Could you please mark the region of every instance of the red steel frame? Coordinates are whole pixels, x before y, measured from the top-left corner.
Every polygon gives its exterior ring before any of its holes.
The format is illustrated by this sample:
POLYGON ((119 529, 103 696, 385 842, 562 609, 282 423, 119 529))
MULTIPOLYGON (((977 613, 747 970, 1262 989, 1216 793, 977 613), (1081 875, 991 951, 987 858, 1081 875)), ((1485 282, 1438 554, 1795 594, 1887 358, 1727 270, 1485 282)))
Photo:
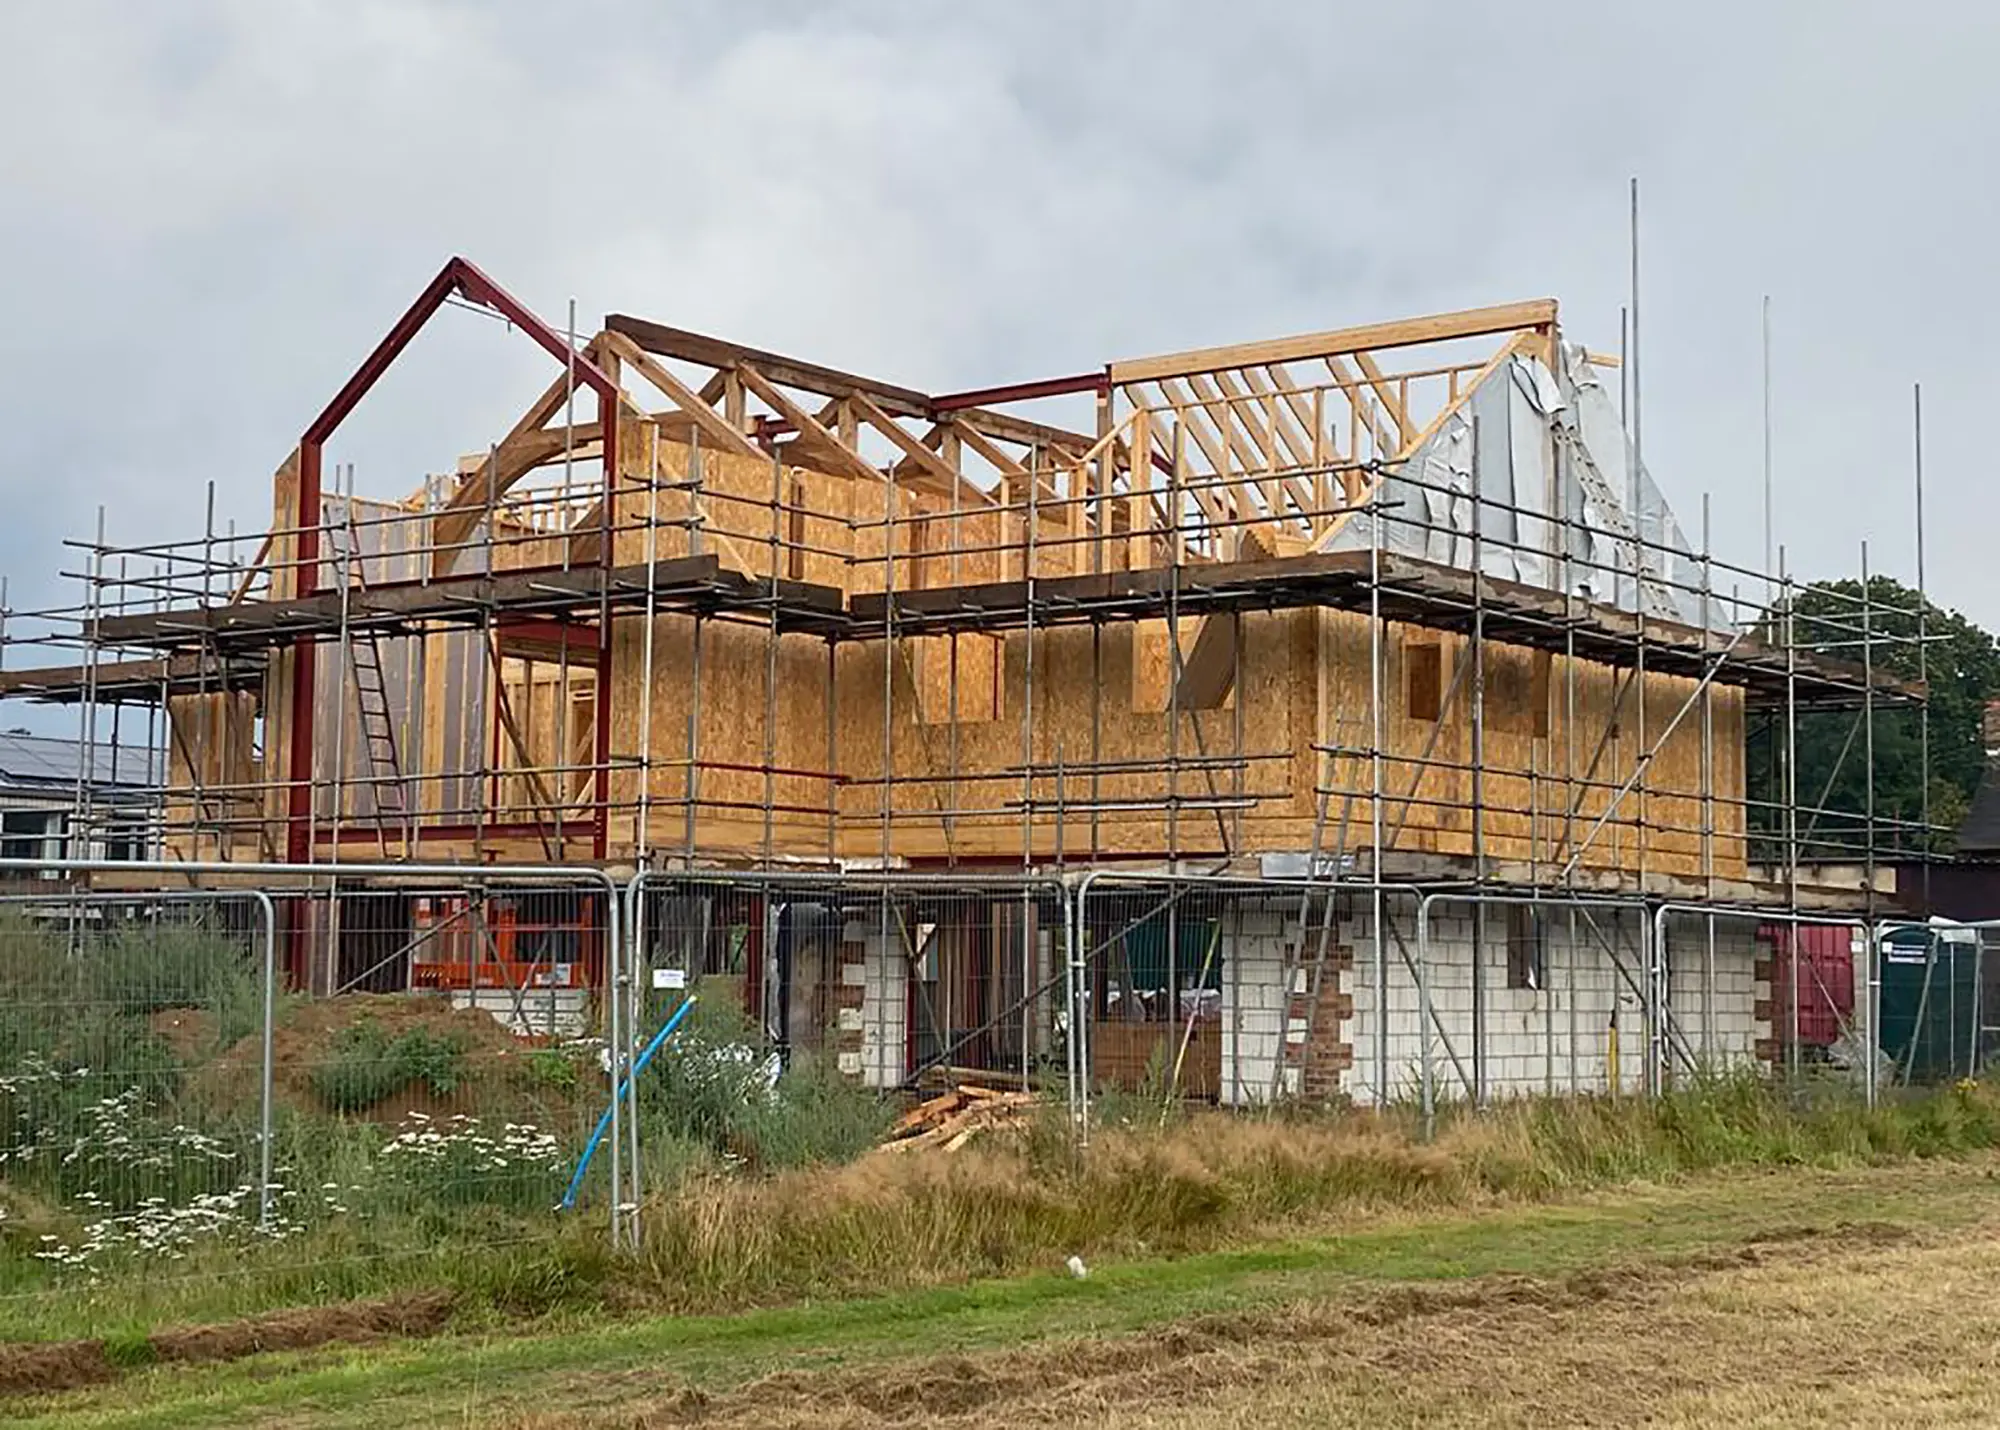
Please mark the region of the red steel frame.
MULTIPOLYGON (((497 312, 574 372, 576 381, 597 395, 605 478, 603 564, 610 567, 613 553, 608 534, 615 526, 619 388, 610 376, 464 257, 452 257, 301 436, 298 452, 296 595, 308 596, 317 588, 323 445, 442 305, 454 295, 497 312)), ((299 863, 309 862, 314 852, 311 826, 317 637, 303 637, 295 644, 291 686, 291 726, 288 752, 287 859, 299 863)), ((607 621, 598 621, 596 738, 592 834, 594 858, 604 859, 608 846, 610 727, 610 633, 607 621)))

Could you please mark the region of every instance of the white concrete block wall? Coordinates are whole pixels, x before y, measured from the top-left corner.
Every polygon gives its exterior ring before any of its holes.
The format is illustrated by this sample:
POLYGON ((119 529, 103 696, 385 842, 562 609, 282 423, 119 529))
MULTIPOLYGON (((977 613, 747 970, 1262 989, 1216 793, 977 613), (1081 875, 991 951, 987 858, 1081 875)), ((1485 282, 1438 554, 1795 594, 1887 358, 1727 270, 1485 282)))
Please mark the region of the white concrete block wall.
POLYGON ((895 945, 895 935, 885 938, 879 924, 859 920, 848 923, 842 935, 845 942, 863 945, 862 1041, 859 1070, 864 1084, 873 1087, 892 1087, 904 1080, 907 1058, 907 963, 895 945))
MULTIPOLYGON (((1419 1096, 1423 1053, 1418 986, 1392 939, 1387 945, 1386 991, 1378 990, 1377 951, 1370 914, 1364 907, 1354 918, 1343 921, 1343 940, 1353 949, 1353 967, 1344 984, 1353 1001, 1353 1016, 1344 1022, 1343 1035, 1353 1048, 1355 1062, 1347 1077, 1348 1096, 1370 1106, 1386 1100, 1377 1084, 1383 1009, 1387 1007, 1387 1100, 1419 1096)), ((1452 1075, 1434 1039, 1432 1049, 1441 1080, 1452 1075)), ((1433 997, 1442 998, 1445 992, 1433 979, 1433 997)), ((1405 930, 1414 952, 1414 933, 1405 930)))
POLYGON ((1700 915, 1669 915, 1665 931, 1669 1005, 1691 1054, 1717 1068, 1755 1059, 1757 1041, 1770 1035, 1769 1023, 1754 1019, 1755 1002, 1770 991, 1754 979, 1754 965, 1766 948, 1756 940, 1757 922, 1749 917, 1716 915, 1713 921, 1713 953, 1709 941, 1709 920, 1700 915))
POLYGON ((573 1038, 586 1036, 591 1032, 587 992, 582 989, 526 989, 519 993, 506 989, 454 990, 449 1000, 455 1009, 476 1008, 487 1013, 518 1036, 573 1038))
MULTIPOLYGON (((1285 949, 1297 929, 1296 905, 1287 913, 1273 904, 1257 904, 1225 915, 1221 940, 1223 967, 1220 1100, 1226 1105, 1249 1106, 1269 1100, 1286 1033, 1288 998, 1284 985, 1285 949)), ((1298 1068, 1285 1068, 1277 1084, 1281 1097, 1297 1088, 1298 1068)))
MULTIPOLYGON (((1507 985, 1506 906, 1488 905, 1485 961, 1485 1079, 1489 1097, 1604 1090, 1610 1080, 1609 1032, 1613 1007, 1618 1009, 1618 1079, 1622 1090, 1640 1092, 1645 1080, 1646 1033, 1640 1000, 1578 913, 1574 938, 1567 911, 1545 911, 1542 988, 1510 989, 1507 985)), ((1392 937, 1387 947, 1388 1099, 1414 1099, 1420 1090, 1427 1032, 1434 1083, 1440 1098, 1463 1098, 1466 1088, 1443 1043, 1448 1038, 1469 1078, 1473 1072, 1472 960, 1475 918, 1470 904, 1435 905, 1429 931, 1426 977, 1441 1034, 1424 1026, 1416 980, 1392 937)), ((1718 923, 1710 1045, 1721 1064, 1754 1059, 1756 1041, 1769 1032, 1752 1017, 1762 987, 1753 983, 1754 925, 1740 919, 1733 928, 1718 923)), ((1373 933, 1365 907, 1345 927, 1355 964, 1344 985, 1354 999, 1354 1017, 1344 1025, 1355 1063, 1344 1084, 1356 1103, 1378 1103, 1378 1030, 1382 1027, 1373 933)), ((1670 937, 1670 956, 1682 965, 1670 980, 1669 999, 1684 1036, 1700 1051, 1706 945, 1677 930, 1670 937)), ((1634 979, 1641 977, 1637 918, 1600 909, 1592 915, 1634 979)), ((1387 911, 1414 960, 1417 950, 1414 913, 1407 898, 1387 911)))
MULTIPOLYGON (((1573 939, 1570 914, 1554 906, 1545 910, 1543 987, 1507 988, 1507 906, 1488 905, 1484 958, 1486 1083, 1489 1098, 1604 1090, 1609 1074, 1608 1033, 1613 1007, 1618 1008, 1620 1085, 1630 1093, 1644 1087, 1647 1037, 1639 999, 1578 913, 1573 939)), ((1250 903, 1222 914, 1221 1102, 1241 1107, 1265 1102, 1276 1084, 1280 1097, 1297 1094, 1300 1069, 1283 1065, 1286 1041, 1298 1038, 1284 981, 1288 946, 1299 937, 1297 901, 1291 896, 1250 903)), ((1377 1048, 1386 1008, 1388 1100, 1415 1100, 1427 1051, 1440 1099, 1461 1099, 1468 1094, 1438 1032, 1421 1015, 1417 983, 1393 937, 1387 946, 1387 988, 1377 995, 1375 942, 1365 896, 1356 896, 1356 909, 1334 929, 1335 943, 1352 951, 1352 967, 1337 976, 1353 1003, 1353 1016, 1316 1032, 1346 1041, 1354 1058, 1342 1087, 1357 1104, 1379 1103, 1377 1048)), ((1717 918, 1712 976, 1703 919, 1670 919, 1668 930, 1669 1002, 1688 1045, 1723 1065, 1751 1060, 1770 1027, 1754 1018, 1755 1002, 1769 993, 1752 972, 1760 953, 1753 920, 1717 918)), ((843 980, 861 982, 860 1051, 841 1060, 869 1086, 894 1086, 905 1076, 907 1028, 907 964, 874 923, 857 919, 843 937, 864 950, 863 962, 843 968, 843 980)), ((1473 909, 1465 903, 1439 903, 1431 914, 1426 975, 1438 1022, 1470 1077, 1473 1064, 1473 909)), ((1592 916, 1635 980, 1641 976, 1636 916, 1597 909, 1592 916)), ((1413 899, 1390 899, 1387 914, 1414 958, 1418 947, 1413 899)))

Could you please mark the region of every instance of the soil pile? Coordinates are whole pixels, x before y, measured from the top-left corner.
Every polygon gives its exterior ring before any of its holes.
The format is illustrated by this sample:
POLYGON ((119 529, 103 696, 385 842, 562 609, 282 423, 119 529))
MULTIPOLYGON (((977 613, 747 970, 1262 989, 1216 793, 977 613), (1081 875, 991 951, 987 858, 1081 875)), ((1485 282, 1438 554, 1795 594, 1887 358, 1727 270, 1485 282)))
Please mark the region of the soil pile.
MULTIPOLYGON (((354 994, 296 1003, 282 1013, 273 1038, 274 1089, 279 1106, 298 1112, 330 1116, 314 1089, 314 1072, 341 1056, 353 1028, 371 1023, 390 1041, 416 1031, 459 1048, 461 1073, 454 1090, 442 1094, 419 1082, 353 1115, 385 1125, 398 1125, 414 1112, 439 1120, 458 1114, 493 1120, 531 1122, 555 1131, 583 1115, 594 1084, 588 1070, 573 1076, 562 1071, 562 1055, 523 1043, 484 1010, 455 1008, 443 998, 411 994, 354 994)), ((210 1063, 191 1072, 187 1095, 216 1109, 254 1107, 260 1093, 261 1036, 253 1034, 236 1042, 210 1063)))

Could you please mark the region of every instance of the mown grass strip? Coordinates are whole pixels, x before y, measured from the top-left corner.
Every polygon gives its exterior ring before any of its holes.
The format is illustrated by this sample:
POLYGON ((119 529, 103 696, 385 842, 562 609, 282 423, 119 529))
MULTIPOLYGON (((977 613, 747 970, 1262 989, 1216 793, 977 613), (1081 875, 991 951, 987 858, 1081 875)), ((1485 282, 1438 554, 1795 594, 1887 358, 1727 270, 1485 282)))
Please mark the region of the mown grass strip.
POLYGON ((992 1349, 1037 1340, 1130 1332, 1192 1315, 1352 1294, 1358 1287, 1505 1273, 1557 1275, 1609 1264, 1671 1260, 1794 1230, 1853 1222, 1890 1222, 1918 1229, 1958 1226, 2000 1215, 2000 1183, 1985 1160, 1831 1173, 1802 1170, 1721 1177, 1675 1187, 1636 1190, 1582 1204, 1509 1208, 1468 1216, 1434 1217, 1336 1236, 1097 1267, 1084 1282, 1047 1274, 857 1300, 759 1310, 737 1315, 661 1318, 621 1324, 565 1323, 535 1335, 474 1337, 252 1361, 230 1367, 142 1371, 117 1388, 9 1408, 59 1427, 178 1427, 282 1420, 295 1425, 425 1423, 619 1395, 621 1377, 652 1393, 672 1379, 715 1388, 780 1369, 868 1365, 916 1354, 992 1349))

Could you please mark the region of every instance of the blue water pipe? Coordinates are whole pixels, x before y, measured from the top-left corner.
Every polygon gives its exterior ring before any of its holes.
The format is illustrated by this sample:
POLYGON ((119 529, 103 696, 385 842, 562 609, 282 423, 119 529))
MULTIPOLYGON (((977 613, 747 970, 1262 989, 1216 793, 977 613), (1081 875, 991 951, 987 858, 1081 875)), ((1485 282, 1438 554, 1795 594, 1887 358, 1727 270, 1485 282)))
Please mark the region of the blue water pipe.
POLYGON ((697 1000, 691 993, 652 1038, 634 1062, 624 1081, 615 1088, 612 1101, 604 1111, 587 1143, 560 1205, 561 1210, 572 1210, 592 1158, 611 1121, 618 1100, 627 1096, 632 1084, 678 1027, 697 1000))

